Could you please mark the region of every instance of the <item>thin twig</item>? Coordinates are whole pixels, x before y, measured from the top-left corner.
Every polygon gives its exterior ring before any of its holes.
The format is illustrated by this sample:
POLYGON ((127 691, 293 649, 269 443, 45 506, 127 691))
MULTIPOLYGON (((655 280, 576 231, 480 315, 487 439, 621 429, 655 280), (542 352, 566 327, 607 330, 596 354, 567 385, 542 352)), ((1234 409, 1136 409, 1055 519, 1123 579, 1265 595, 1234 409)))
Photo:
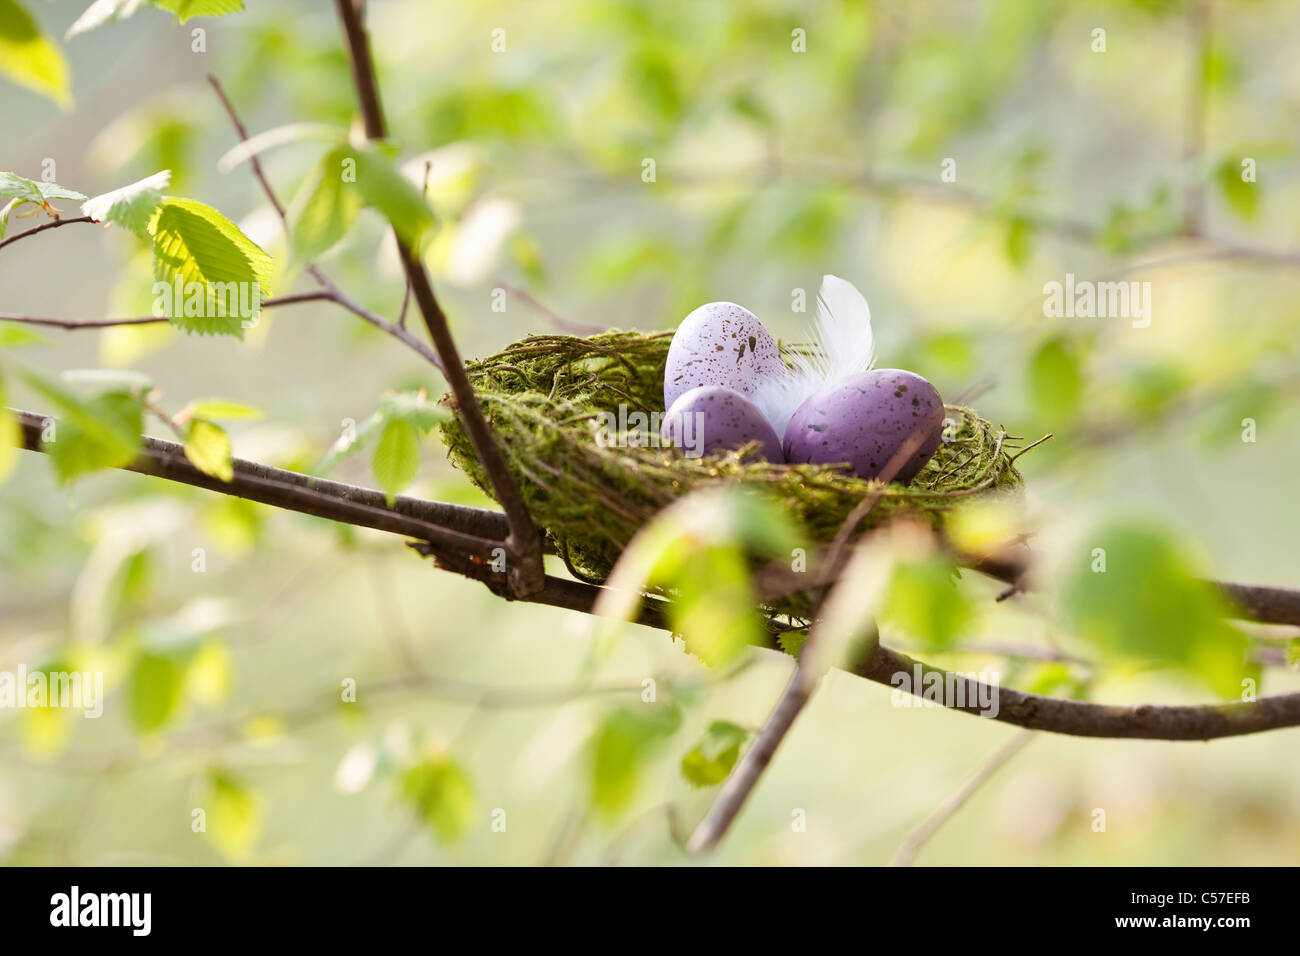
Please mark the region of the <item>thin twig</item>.
MULTIPOLYGON (((325 301, 333 303, 361 318, 381 331, 397 339, 436 367, 441 368, 441 361, 429 346, 411 334, 353 300, 331 283, 326 289, 269 298, 261 303, 261 307, 270 308, 316 301, 325 301)), ((168 323, 169 318, 152 316, 96 319, 77 319, 37 316, 21 313, 0 313, 0 320, 70 330, 100 329, 121 326, 168 323)))
MULTIPOLYGON (((402 319, 397 323, 390 322, 347 296, 327 274, 314 263, 309 263, 306 270, 329 295, 323 296, 348 310, 377 328, 402 342, 441 371, 442 365, 438 355, 422 342, 407 332, 404 326, 405 304, 402 319)), ((256 155, 250 155, 251 167, 266 197, 273 207, 282 225, 287 241, 291 234, 286 212, 256 155)), ((242 143, 248 140, 248 131, 221 84, 214 75, 208 74, 208 81, 218 96, 242 143)))
POLYGON ((608 331, 604 327, 565 318, 539 302, 532 294, 521 288, 505 282, 498 281, 497 285, 506 291, 508 295, 519 299, 536 312, 546 318, 551 324, 560 329, 582 335, 593 335, 608 331))
MULTIPOLYGON (((252 171, 260 183, 265 194, 272 205, 283 226, 286 236, 289 234, 289 226, 285 210, 270 184, 257 154, 253 153, 249 158, 252 171)), ((213 74, 208 74, 207 79, 214 90, 238 134, 242 143, 250 139, 247 131, 221 84, 213 74)))
MULTIPOLYGON (((35 316, 22 313, 0 312, 0 320, 38 326, 54 327, 66 330, 91 329, 98 329, 130 325, 167 323, 171 320, 165 316, 150 316, 119 318, 81 319, 35 316)), ((260 303, 262 308, 271 308, 314 301, 337 301, 331 293, 325 291, 298 293, 270 298, 260 303)))
POLYGON ((90 223, 94 221, 88 216, 82 216, 71 218, 57 218, 4 239, 0 243, 0 249, 26 238, 45 231, 72 224, 85 223, 90 223))
POLYGON ((890 862, 889 866, 910 866, 920 850, 945 822, 955 814, 984 783, 1032 740, 1035 735, 1032 731, 1022 731, 1007 741, 985 760, 970 779, 963 784, 961 788, 941 804, 907 835, 890 862))
MULTIPOLYGON (((507 574, 513 595, 525 598, 544 587, 541 537, 533 523, 523 497, 479 405, 440 303, 436 298, 428 272, 417 252, 398 236, 399 255, 416 304, 422 316, 455 399, 456 406, 473 449, 506 516, 510 529, 507 544, 510 559, 507 574)), ((357 6, 350 0, 335 0, 350 63, 368 141, 385 140, 387 132, 369 41, 357 6)))

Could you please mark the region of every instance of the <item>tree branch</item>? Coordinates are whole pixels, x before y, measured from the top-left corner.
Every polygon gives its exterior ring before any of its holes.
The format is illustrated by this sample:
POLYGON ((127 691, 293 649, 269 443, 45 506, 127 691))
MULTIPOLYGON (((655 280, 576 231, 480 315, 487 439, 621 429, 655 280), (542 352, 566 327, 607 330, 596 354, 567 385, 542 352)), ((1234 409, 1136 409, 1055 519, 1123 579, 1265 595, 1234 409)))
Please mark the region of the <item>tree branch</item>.
POLYGON ((71 224, 84 223, 90 223, 94 221, 88 216, 82 216, 71 218, 57 218, 4 239, 0 241, 0 249, 18 241, 42 232, 71 224))
POLYGON ((924 663, 879 644, 869 657, 851 670, 855 674, 935 702, 947 708, 1035 730, 1086 737, 1175 740, 1207 740, 1248 734, 1300 725, 1300 693, 1266 696, 1252 702, 1238 702, 1215 705, 1147 705, 1122 706, 1047 697, 990 685, 924 663), (984 713, 986 702, 995 702, 997 713, 984 713))
MULTIPOLYGON (((186 457, 181 444, 144 436, 139 458, 124 469, 304 514, 419 539, 416 551, 440 557, 439 565, 485 584, 496 593, 512 598, 501 575, 493 571, 494 549, 502 547, 509 528, 501 512, 397 495, 391 507, 382 492, 284 470, 237 458, 232 461, 233 479, 226 483, 197 469, 186 457)), ((590 613, 604 588, 544 574, 542 588, 526 600, 534 603, 590 613)), ((21 432, 22 448, 42 452, 41 434, 51 417, 15 409, 21 432)), ((654 628, 666 628, 660 600, 646 603, 635 622, 654 628)))
MULTIPOLYGON (((427 271, 417 253, 398 237, 399 253, 414 301, 424 320, 472 446, 503 509, 510 531, 506 542, 511 555, 507 574, 513 594, 524 598, 544 588, 541 538, 531 519, 520 489, 514 480, 479 405, 427 271)), ((381 140, 388 136, 369 41, 354 0, 335 0, 368 140, 381 140)))
MULTIPOLYGON (((419 552, 436 556, 441 566, 479 581, 505 597, 591 614, 604 587, 545 575, 541 591, 525 599, 509 593, 491 569, 491 548, 500 546, 509 528, 501 512, 398 496, 390 509, 383 493, 237 459, 233 461, 234 479, 227 484, 196 469, 184 456, 182 445, 146 436, 139 459, 125 469, 310 515, 429 541, 431 546, 412 545, 419 552)), ((1203 740, 1300 725, 1300 693, 1260 698, 1257 702, 1198 706, 1112 706, 1040 696, 1003 688, 990 688, 954 674, 949 685, 947 673, 880 644, 866 660, 850 668, 858 676, 924 696, 926 688, 910 686, 915 666, 932 675, 946 687, 961 685, 961 696, 944 694, 939 703, 948 708, 979 714, 979 693, 996 693, 1001 706, 995 719, 1034 729, 1079 736, 1187 740, 1203 740)), ((1300 590, 1231 584, 1224 588, 1253 601, 1245 609, 1263 623, 1287 623, 1300 616, 1300 590)), ((40 452, 40 434, 49 417, 12 409, 21 426, 23 448, 40 452)), ((668 630, 664 600, 649 597, 634 620, 645 626, 668 630)))

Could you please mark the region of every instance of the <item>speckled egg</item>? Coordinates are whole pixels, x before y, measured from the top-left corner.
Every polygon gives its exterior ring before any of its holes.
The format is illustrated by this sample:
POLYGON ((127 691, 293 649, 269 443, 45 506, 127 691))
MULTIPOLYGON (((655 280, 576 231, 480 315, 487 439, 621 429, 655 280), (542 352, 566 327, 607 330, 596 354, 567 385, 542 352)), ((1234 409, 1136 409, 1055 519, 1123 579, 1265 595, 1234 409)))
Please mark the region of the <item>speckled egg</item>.
POLYGON ((858 374, 817 391, 796 410, 785 431, 783 445, 785 460, 791 463, 849 463, 854 473, 863 478, 876 478, 913 433, 919 432, 923 441, 892 479, 906 484, 924 467, 940 444, 945 413, 941 396, 930 382, 911 372, 898 369, 878 369, 858 374))
POLYGON ((721 386, 707 385, 694 388, 679 396, 666 413, 661 430, 662 437, 690 457, 695 458, 737 449, 754 441, 761 442, 755 458, 779 463, 783 461, 781 442, 775 430, 756 406, 737 391, 721 386))
POLYGON ((728 302, 713 302, 697 308, 682 321, 671 343, 666 364, 664 390, 665 408, 670 408, 677 399, 691 389, 704 385, 724 386, 751 398, 765 380, 784 371, 776 341, 754 314, 739 305, 728 302))

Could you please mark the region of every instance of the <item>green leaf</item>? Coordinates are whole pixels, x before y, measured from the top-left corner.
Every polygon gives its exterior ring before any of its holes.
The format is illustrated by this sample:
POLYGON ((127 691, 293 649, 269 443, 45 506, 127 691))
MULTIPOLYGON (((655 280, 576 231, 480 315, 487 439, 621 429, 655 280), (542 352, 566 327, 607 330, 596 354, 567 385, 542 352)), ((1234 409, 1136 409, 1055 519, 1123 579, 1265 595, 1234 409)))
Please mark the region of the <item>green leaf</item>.
POLYGON ((16 208, 20 201, 16 198, 12 198, 2 207, 0 207, 0 239, 4 238, 6 232, 8 220, 12 211, 16 208))
POLYGON ((1030 357, 1027 367, 1027 381, 1030 401, 1037 414, 1048 420, 1062 423, 1072 418, 1078 410, 1083 396, 1084 380, 1079 356, 1073 343, 1064 336, 1053 336, 1042 343, 1030 357))
POLYGON ((1287 644, 1285 652, 1285 656, 1286 664, 1290 669, 1300 671, 1300 637, 1290 639, 1287 644))
POLYGON ((381 413, 377 412, 356 424, 354 428, 343 432, 326 453, 315 467, 314 472, 319 473, 326 472, 348 457, 361 447, 375 430, 384 423, 385 418, 381 413))
POLYGON ((63 39, 69 40, 75 36, 88 31, 113 20, 125 19, 133 14, 140 6, 144 5, 144 0, 94 0, 69 28, 63 39))
POLYGON ((28 345, 42 345, 49 344, 47 339, 28 326, 14 323, 0 323, 0 348, 18 347, 28 345))
POLYGON ((163 192, 171 182, 171 170, 163 170, 144 179, 88 200, 82 206, 82 212, 96 222, 109 222, 121 225, 142 238, 147 238, 149 223, 163 198, 163 192))
POLYGON ((630 616, 645 588, 659 585, 676 593, 670 610, 674 630, 681 633, 688 650, 712 666, 726 665, 748 645, 762 640, 765 636, 750 575, 751 558, 789 558, 802 539, 785 512, 769 498, 728 488, 719 488, 687 496, 663 511, 641 530, 625 551, 611 578, 611 589, 625 596, 608 609, 614 619, 630 616))
POLYGON ((185 670, 184 689, 187 697, 206 706, 216 706, 228 695, 232 677, 233 666, 230 653, 225 643, 214 639, 205 641, 197 650, 189 661, 185 670))
POLYGON ((644 705, 636 708, 623 707, 611 712, 598 728, 593 738, 591 800, 596 807, 609 817, 617 814, 629 804, 637 792, 644 763, 680 726, 681 717, 677 707, 644 705))
POLYGON ((970 602, 958 589, 953 579, 956 567, 947 558, 936 555, 917 560, 899 561, 894 568, 885 591, 880 619, 882 628, 896 630, 930 649, 941 650, 950 648, 957 642, 975 614, 970 602))
POLYGON ((264 414, 261 410, 249 405, 225 399, 211 398, 190 401, 181 414, 182 418, 204 418, 212 420, 243 420, 260 418, 264 414))
POLYGON ((439 424, 450 419, 450 415, 448 411, 428 399, 424 392, 419 391, 387 392, 380 399, 380 412, 389 418, 407 422, 421 434, 426 434, 439 424))
POLYGON ((7 396, 2 382, 0 382, 0 484, 7 479, 17 462, 19 446, 21 442, 21 430, 17 420, 7 407, 7 396))
POLYGON ((126 19, 147 3, 153 6, 176 15, 180 23, 199 16, 221 16, 241 11, 245 8, 242 0, 95 0, 70 27, 65 36, 66 40, 109 22, 126 19))
POLYGON ((13 199, 18 204, 30 202, 47 209, 52 201, 59 200, 81 201, 87 199, 85 195, 52 182, 30 180, 11 172, 0 172, 0 199, 13 199))
POLYGON ((712 786, 724 781, 738 760, 741 749, 750 737, 749 731, 729 721, 718 720, 712 722, 705 733, 692 749, 683 758, 681 766, 683 775, 690 783, 698 787, 712 786))
POLYGON ((1201 677, 1225 697, 1239 696, 1246 671, 1246 638, 1224 621, 1232 612, 1223 595, 1200 578, 1196 564, 1182 544, 1163 531, 1137 521, 1116 521, 1092 530, 1069 565, 1060 589, 1062 610, 1073 633, 1098 648, 1127 660, 1162 663, 1201 677))
POLYGON ((414 428, 407 422, 400 419, 389 419, 385 424, 372 458, 372 470, 381 489, 387 494, 390 505, 396 495, 409 486, 418 472, 419 462, 418 439, 414 428))
POLYGON ((218 425, 204 418, 194 418, 189 422, 185 433, 184 452, 186 456, 200 471, 226 482, 232 481, 233 474, 231 444, 227 433, 218 425))
POLYGON ((67 64, 60 49, 43 35, 38 25, 25 8, 14 0, 0 0, 0 70, 14 82, 51 99, 62 109, 70 107, 72 102, 67 64))
POLYGON ((181 24, 195 17, 220 17, 244 10, 244 3, 240 0, 149 0, 153 5, 161 9, 175 14, 181 24))
POLYGON ((42 449, 50 455, 57 475, 65 483, 87 473, 111 467, 122 467, 132 462, 139 452, 143 424, 141 407, 138 398, 125 392, 115 391, 87 400, 82 399, 53 383, 34 375, 26 375, 26 380, 32 388, 54 404, 65 416, 54 424, 52 440, 43 442, 42 449))
POLYGON ((1242 177, 1242 169, 1239 159, 1232 157, 1223 161, 1216 170, 1216 180, 1223 198, 1238 217, 1244 221, 1250 222, 1257 218, 1259 207, 1259 195, 1256 182, 1246 182, 1242 177))
POLYGON ((332 152, 327 159, 333 158, 344 189, 355 186, 365 205, 375 209, 388 220, 405 245, 415 248, 434 224, 433 212, 422 189, 403 176, 389 156, 376 147, 363 150, 345 148, 332 152))
POLYGON ((152 734, 163 728, 177 712, 182 698, 183 670, 171 655, 145 652, 137 657, 128 682, 128 712, 133 725, 141 734, 152 734))
POLYGON ((264 814, 264 803, 255 791, 241 781, 223 772, 215 772, 208 778, 208 788, 203 803, 206 814, 206 835, 224 856, 233 860, 240 860, 246 857, 255 844, 262 830, 264 814))
POLYGON ((192 333, 233 335, 242 339, 246 322, 252 322, 260 311, 261 296, 269 294, 273 260, 216 210, 194 200, 166 197, 158 209, 149 229, 154 238, 154 274, 159 284, 166 283, 167 289, 156 288, 162 311, 176 325, 192 333))
POLYGON ((305 262, 310 262, 335 245, 350 231, 364 203, 360 190, 344 182, 344 150, 336 149, 329 152, 322 161, 304 194, 305 199, 298 203, 292 231, 292 242, 295 253, 305 262))
POLYGON ((132 370, 94 368, 96 369, 69 369, 60 373, 60 377, 63 381, 73 384, 92 386, 103 391, 118 391, 130 394, 142 394, 154 388, 154 379, 146 373, 132 370))
POLYGON ((437 836, 443 843, 451 844, 459 841, 472 822, 475 814, 475 796, 469 776, 449 754, 435 754, 427 757, 404 773, 401 780, 401 793, 403 798, 412 804, 420 818, 437 836))
POLYGON ((1021 217, 1012 217, 1006 223, 1005 230, 1004 247, 1008 261, 1017 269, 1023 268, 1029 260, 1032 254, 1033 229, 1027 220, 1021 217))

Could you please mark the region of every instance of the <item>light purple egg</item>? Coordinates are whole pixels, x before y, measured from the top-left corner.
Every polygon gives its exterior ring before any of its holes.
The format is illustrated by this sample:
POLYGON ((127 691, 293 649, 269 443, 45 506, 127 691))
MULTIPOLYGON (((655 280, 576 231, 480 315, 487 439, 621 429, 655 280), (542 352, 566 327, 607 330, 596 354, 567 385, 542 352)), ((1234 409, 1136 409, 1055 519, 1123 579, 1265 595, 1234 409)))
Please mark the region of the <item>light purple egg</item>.
POLYGON ((761 442, 755 458, 778 463, 783 461, 781 442, 773 427, 755 405, 734 389, 710 385, 694 388, 681 395, 666 412, 661 431, 662 437, 673 445, 681 448, 687 457, 695 458, 736 449, 755 441, 761 442))
POLYGON ((670 408, 679 397, 691 389, 704 385, 720 385, 751 397, 764 380, 785 370, 776 341, 755 315, 739 305, 728 302, 713 302, 697 308, 682 321, 671 343, 667 359, 664 388, 665 408, 670 408))
POLYGON ((920 445, 910 454, 891 480, 907 483, 924 467, 940 444, 945 414, 942 398, 932 384, 916 374, 901 369, 880 369, 862 373, 817 391, 797 409, 785 430, 783 448, 787 463, 849 463, 855 474, 866 479, 878 477, 913 434, 919 435, 920 445))

